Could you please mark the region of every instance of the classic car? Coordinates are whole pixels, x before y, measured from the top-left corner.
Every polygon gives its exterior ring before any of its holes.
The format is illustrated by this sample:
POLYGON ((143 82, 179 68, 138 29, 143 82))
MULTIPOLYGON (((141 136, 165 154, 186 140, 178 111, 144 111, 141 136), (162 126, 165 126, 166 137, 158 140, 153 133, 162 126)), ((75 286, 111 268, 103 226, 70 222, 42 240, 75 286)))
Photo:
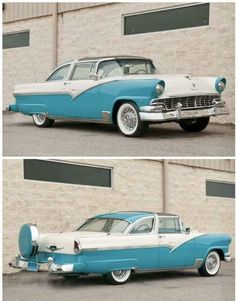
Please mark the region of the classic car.
POLYGON ((14 92, 16 103, 8 106, 7 110, 18 112, 32 116, 34 123, 39 127, 51 127, 56 119, 74 119, 80 121, 113 124, 117 124, 123 135, 130 137, 138 137, 145 133, 150 123, 177 122, 183 130, 193 132, 205 130, 211 116, 228 114, 228 110, 221 97, 226 85, 226 79, 222 77, 193 77, 189 75, 167 75, 158 73, 151 59, 142 57, 128 56, 116 56, 114 57, 91 57, 79 59, 64 63, 54 70, 45 82, 37 83, 16 85, 14 92))
POLYGON ((132 272, 149 271, 158 271, 178 269, 198 269, 201 276, 215 276, 219 270, 222 261, 231 262, 229 250, 231 239, 227 234, 210 234, 202 233, 185 228, 178 215, 141 211, 130 212, 126 211, 117 212, 98 215, 87 220, 73 232, 40 234, 36 226, 32 224, 24 224, 20 229, 18 242, 20 254, 9 263, 11 267, 33 271, 38 271, 40 267, 46 264, 50 274, 70 278, 74 278, 91 273, 100 274, 111 284, 124 284, 130 277, 132 272))

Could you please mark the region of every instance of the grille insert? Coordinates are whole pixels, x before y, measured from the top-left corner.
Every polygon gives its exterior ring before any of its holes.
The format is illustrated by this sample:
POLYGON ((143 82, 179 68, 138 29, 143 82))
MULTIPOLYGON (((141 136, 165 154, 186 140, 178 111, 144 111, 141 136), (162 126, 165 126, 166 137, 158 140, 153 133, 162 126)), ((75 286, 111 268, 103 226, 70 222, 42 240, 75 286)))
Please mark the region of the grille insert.
POLYGON ((192 96, 182 97, 178 97, 163 99, 159 99, 156 104, 163 104, 168 112, 170 110, 175 110, 176 108, 177 103, 181 103, 182 105, 182 109, 187 109, 206 108, 211 107, 214 105, 213 101, 220 101, 220 95, 202 95, 198 96, 192 96))

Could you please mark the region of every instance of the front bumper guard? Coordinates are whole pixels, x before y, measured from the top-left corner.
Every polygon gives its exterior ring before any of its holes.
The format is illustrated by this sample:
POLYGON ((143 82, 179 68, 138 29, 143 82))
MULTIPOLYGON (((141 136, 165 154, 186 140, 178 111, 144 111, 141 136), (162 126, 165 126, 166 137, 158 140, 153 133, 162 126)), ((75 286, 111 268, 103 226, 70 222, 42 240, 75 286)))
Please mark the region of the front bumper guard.
POLYGON ((225 253, 224 256, 224 261, 228 263, 232 262, 232 259, 230 253, 225 253))
POLYGON ((144 106, 140 108, 140 113, 139 113, 141 121, 160 122, 177 121, 183 119, 193 119, 197 118, 214 116, 223 115, 228 115, 229 111, 227 107, 225 106, 225 102, 223 101, 218 101, 220 102, 215 102, 213 106, 209 108, 195 109, 182 109, 182 106, 179 102, 176 106, 175 110, 165 112, 165 110, 162 104, 158 105, 158 103, 155 107, 154 105, 150 106, 144 106))

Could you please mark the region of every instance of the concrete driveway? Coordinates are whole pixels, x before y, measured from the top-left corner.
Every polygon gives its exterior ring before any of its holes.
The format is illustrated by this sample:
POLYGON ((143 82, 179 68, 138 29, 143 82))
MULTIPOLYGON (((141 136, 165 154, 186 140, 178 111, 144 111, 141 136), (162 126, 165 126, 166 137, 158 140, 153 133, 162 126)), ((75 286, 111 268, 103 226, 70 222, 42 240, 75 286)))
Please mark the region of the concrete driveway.
POLYGON ((34 273, 32 272, 20 272, 15 274, 3 276, 3 301, 66 301, 84 301, 95 300, 130 301, 134 300, 163 301, 169 300, 174 301, 234 301, 235 288, 234 285, 234 262, 228 264, 222 261, 222 266, 218 275, 214 277, 200 277, 197 271, 193 270, 170 272, 135 274, 127 284, 119 286, 107 285, 101 276, 90 276, 82 277, 77 280, 66 280, 60 277, 49 277, 47 272, 34 273))
POLYGON ((86 124, 75 122, 57 121, 52 128, 37 128, 33 123, 31 117, 9 112, 3 114, 3 155, 6 156, 133 156, 158 156, 162 157, 169 156, 234 156, 234 130, 233 126, 214 125, 214 124, 209 125, 207 129, 201 133, 186 133, 176 123, 157 125, 151 125, 146 137, 136 138, 127 138, 122 135, 115 126, 108 125, 86 124))

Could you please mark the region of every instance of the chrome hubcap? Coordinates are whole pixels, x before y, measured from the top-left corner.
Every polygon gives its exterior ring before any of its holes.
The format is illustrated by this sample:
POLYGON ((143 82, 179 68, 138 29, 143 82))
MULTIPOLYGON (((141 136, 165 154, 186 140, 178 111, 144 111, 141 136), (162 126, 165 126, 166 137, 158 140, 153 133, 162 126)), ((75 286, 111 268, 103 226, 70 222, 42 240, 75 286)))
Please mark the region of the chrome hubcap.
POLYGON ((137 116, 135 111, 131 108, 126 108, 122 111, 121 118, 121 119, 124 125, 127 130, 132 131, 135 127, 137 123, 137 116))
POLYGON ((113 273, 116 278, 121 279, 127 274, 127 270, 117 270, 119 271, 114 271, 113 273))
POLYGON ((218 263, 218 261, 217 257, 213 254, 209 256, 206 263, 207 269, 209 272, 213 272, 217 267, 218 263))
POLYGON ((46 116, 44 115, 46 114, 36 114, 35 116, 39 123, 40 121, 40 123, 43 122, 44 122, 46 116))

